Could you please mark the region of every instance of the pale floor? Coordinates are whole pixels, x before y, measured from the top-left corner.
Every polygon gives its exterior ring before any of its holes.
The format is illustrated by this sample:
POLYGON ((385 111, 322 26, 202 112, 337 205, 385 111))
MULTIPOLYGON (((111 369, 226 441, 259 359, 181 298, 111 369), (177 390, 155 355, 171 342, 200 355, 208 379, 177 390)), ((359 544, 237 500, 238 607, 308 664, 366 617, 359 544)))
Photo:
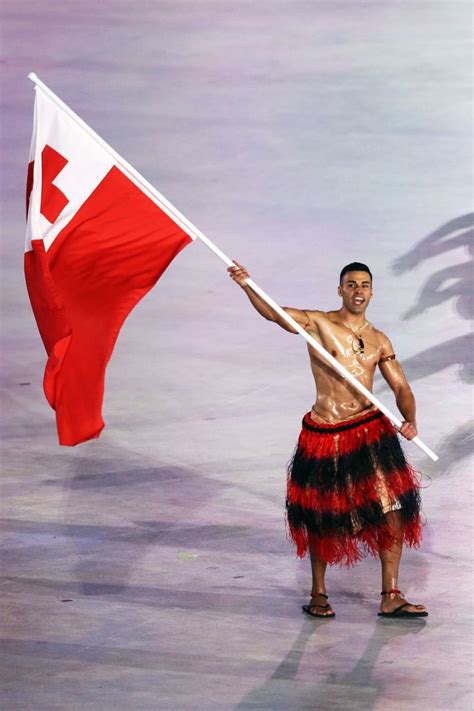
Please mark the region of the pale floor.
MULTIPOLYGON (((1 488, 2 567, 1 709, 12 710, 153 709, 398 710, 470 710, 472 647, 472 337, 470 153, 469 4, 462 2, 251 2, 34 2, 22 7, 12 0, 2 3, 3 25, 2 334, 3 446, 1 488), (405 550, 400 585, 412 601, 428 605, 427 620, 379 620, 379 562, 369 558, 350 570, 331 569, 327 583, 337 617, 320 623, 300 611, 310 589, 309 562, 296 560, 284 524, 285 466, 292 453, 302 416, 315 398, 303 342, 258 318, 228 279, 222 264, 199 243, 184 251, 125 324, 108 370, 104 411, 107 427, 99 440, 70 449, 57 446, 54 417, 41 392, 44 353, 27 300, 22 273, 24 179, 31 129, 33 90, 25 75, 33 70, 232 257, 247 265, 256 281, 283 305, 328 309, 337 307, 337 274, 353 258, 368 262, 375 274, 375 295, 368 317, 390 336, 417 397, 420 435, 441 457, 434 465, 410 444, 405 449, 423 475, 424 540, 420 551, 405 550)), ((376 394, 394 407, 392 396, 378 380, 376 394)))

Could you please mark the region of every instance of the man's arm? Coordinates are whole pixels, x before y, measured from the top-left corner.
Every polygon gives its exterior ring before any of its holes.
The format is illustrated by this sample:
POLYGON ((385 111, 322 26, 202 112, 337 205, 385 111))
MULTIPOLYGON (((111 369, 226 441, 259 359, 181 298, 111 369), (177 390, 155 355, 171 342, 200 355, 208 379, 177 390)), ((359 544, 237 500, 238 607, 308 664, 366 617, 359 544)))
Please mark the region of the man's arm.
MULTIPOLYGON (((257 294, 250 287, 243 282, 250 276, 244 267, 234 260, 236 267, 229 267, 228 270, 230 276, 245 292, 251 303, 260 315, 262 315, 265 319, 276 323, 285 330, 292 333, 298 332, 283 319, 257 294)), ((283 307, 283 310, 297 322, 301 326, 306 329, 311 327, 311 320, 306 311, 287 307, 283 307)))
POLYGON ((415 398, 400 364, 397 360, 395 354, 392 344, 386 336, 382 333, 378 336, 382 346, 382 350, 379 362, 379 368, 384 378, 394 393, 397 406, 404 419, 399 433, 409 440, 417 435, 416 414, 416 405, 415 398))

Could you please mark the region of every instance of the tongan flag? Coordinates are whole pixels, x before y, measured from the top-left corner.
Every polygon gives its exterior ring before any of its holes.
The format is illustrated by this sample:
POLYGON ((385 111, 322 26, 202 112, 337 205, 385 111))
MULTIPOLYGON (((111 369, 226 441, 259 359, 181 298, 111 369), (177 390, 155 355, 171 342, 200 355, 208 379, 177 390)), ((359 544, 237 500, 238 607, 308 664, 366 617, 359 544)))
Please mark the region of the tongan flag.
POLYGON ((165 202, 161 202, 149 188, 149 184, 59 100, 55 100, 37 85, 35 102, 34 125, 27 184, 27 227, 25 270, 28 292, 38 327, 48 355, 44 377, 44 389, 47 400, 55 410, 60 445, 74 445, 99 436, 104 426, 101 411, 104 389, 105 371, 122 324, 137 302, 150 290, 173 259, 193 238, 165 202))

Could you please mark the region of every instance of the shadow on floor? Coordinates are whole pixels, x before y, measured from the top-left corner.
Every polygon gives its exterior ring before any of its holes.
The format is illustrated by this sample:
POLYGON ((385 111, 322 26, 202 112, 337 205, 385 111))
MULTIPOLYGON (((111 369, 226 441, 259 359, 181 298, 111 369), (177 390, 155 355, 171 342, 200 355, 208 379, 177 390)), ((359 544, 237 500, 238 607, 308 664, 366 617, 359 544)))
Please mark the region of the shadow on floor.
MULTIPOLYGON (((289 652, 266 683, 252 691, 234 708, 239 711, 254 709, 270 709, 280 711, 312 709, 312 711, 348 711, 369 711, 374 708, 384 689, 383 679, 384 673, 377 664, 382 648, 403 636, 418 634, 425 628, 426 621, 422 619, 400 620, 378 620, 363 652, 348 673, 334 671, 322 678, 318 678, 318 656, 322 653, 319 646, 305 653, 314 656, 315 680, 306 681, 298 677, 298 670, 307 645, 312 636, 318 636, 327 625, 337 624, 337 621, 306 621, 301 631, 289 652)), ((346 645, 348 663, 351 664, 350 653, 350 645, 346 645)), ((331 657, 337 657, 333 646, 331 657)))

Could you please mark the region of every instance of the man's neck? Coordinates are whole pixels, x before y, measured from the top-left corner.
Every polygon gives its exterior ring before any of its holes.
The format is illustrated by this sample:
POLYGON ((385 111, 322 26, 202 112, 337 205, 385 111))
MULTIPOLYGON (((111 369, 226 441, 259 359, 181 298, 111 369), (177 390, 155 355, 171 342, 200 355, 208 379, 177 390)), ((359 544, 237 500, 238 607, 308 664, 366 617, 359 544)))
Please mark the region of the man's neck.
POLYGON ((343 307, 338 311, 341 321, 355 330, 359 329, 366 324, 365 312, 360 314, 354 314, 349 311, 344 307, 343 307))

